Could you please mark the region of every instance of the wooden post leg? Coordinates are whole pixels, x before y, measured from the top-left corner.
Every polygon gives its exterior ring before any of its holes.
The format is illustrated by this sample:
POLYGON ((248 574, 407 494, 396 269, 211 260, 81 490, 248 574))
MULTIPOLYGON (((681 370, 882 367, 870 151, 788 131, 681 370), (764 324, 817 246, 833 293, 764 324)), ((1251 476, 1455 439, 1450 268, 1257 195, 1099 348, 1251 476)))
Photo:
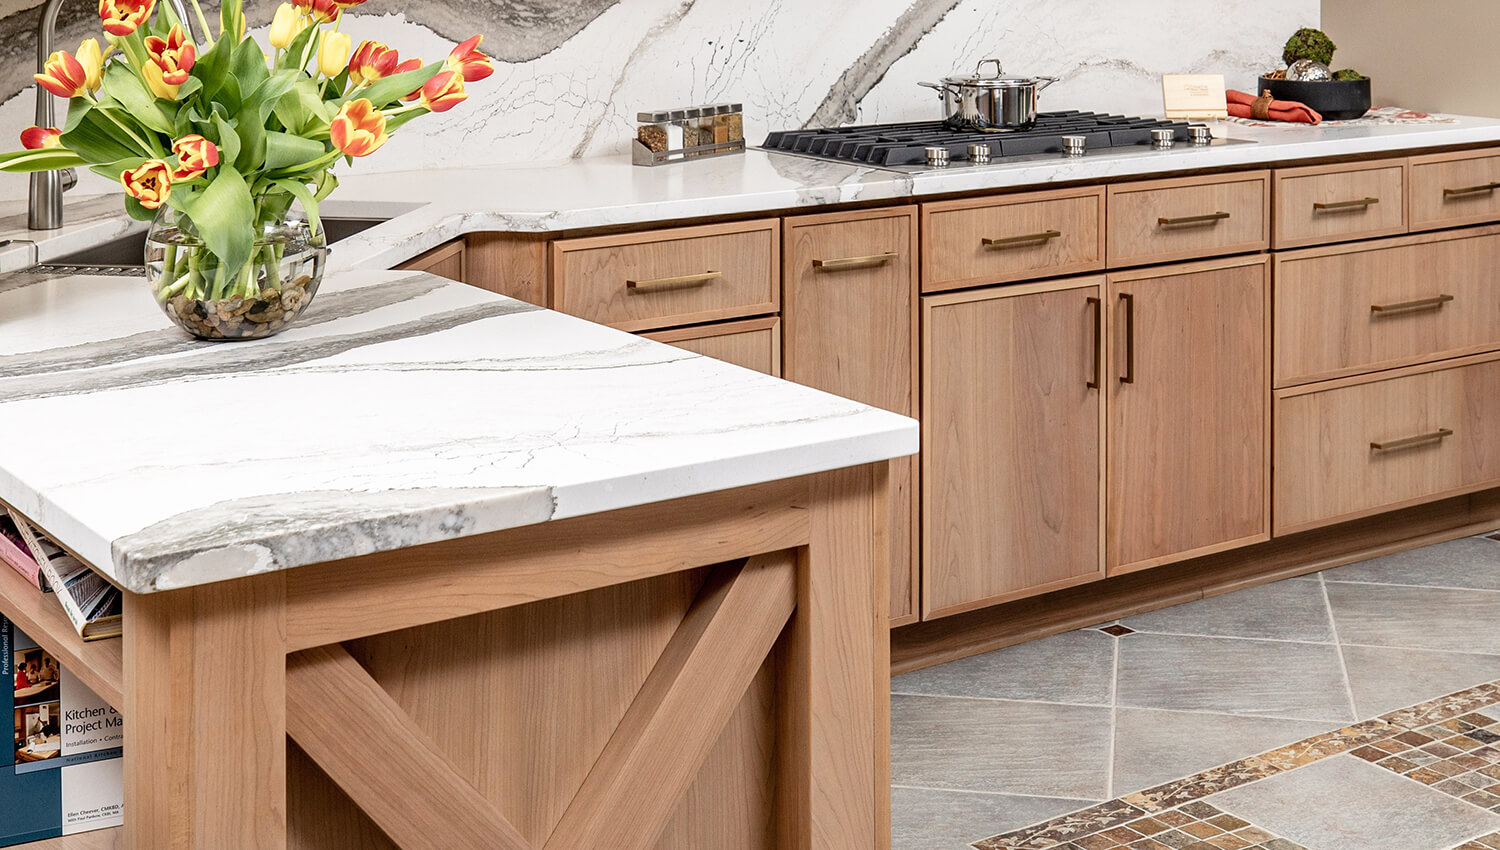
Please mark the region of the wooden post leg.
POLYGON ((788 850, 843 850, 886 847, 889 841, 888 739, 888 667, 875 669, 889 655, 885 608, 888 589, 887 473, 881 464, 822 474, 812 481, 811 537, 799 564, 797 608, 782 659, 779 714, 781 750, 779 793, 779 847, 788 850))
POLYGON ((125 850, 217 850, 224 848, 279 850, 286 847, 285 597, 283 575, 277 573, 157 594, 126 594, 124 612, 125 850))

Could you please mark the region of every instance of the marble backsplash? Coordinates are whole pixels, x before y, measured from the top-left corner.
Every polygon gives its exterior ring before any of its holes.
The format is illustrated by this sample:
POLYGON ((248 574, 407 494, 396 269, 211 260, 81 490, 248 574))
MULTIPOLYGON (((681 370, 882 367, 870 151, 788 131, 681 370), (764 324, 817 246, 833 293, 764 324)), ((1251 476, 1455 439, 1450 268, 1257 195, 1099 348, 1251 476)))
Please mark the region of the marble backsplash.
MULTIPOLYGON (((1224 72, 1231 87, 1248 88, 1259 72, 1277 65, 1281 44, 1296 27, 1318 24, 1318 0, 821 0, 383 0, 370 0, 343 24, 352 37, 386 40, 406 56, 441 57, 451 43, 478 31, 487 35, 483 47, 498 59, 494 76, 471 87, 471 100, 459 108, 412 124, 358 170, 385 171, 435 166, 526 162, 622 152, 633 135, 635 112, 705 102, 744 102, 746 137, 757 143, 768 130, 795 126, 926 119, 940 112, 935 92, 917 86, 993 56, 1003 59, 1007 72, 1062 77, 1040 97, 1043 110, 1074 108, 1137 114, 1160 113, 1159 74, 1166 72, 1224 72)), ((0 0, 0 131, 5 149, 32 120, 30 77, 36 9, 30 0, 0 0)), ((70 49, 98 28, 91 1, 66 2, 59 44, 70 49)), ((268 22, 276 4, 270 0, 247 0, 251 22, 268 22)), ((24 197, 25 179, 2 175, 0 198, 24 197)))

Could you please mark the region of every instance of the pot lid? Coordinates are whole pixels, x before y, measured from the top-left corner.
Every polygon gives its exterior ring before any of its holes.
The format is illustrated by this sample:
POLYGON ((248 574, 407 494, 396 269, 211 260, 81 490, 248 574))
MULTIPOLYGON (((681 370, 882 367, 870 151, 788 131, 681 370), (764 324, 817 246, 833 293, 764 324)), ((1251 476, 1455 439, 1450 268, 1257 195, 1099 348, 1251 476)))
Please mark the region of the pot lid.
POLYGON ((951 85, 963 85, 996 88, 1010 88, 1036 85, 1040 79, 1035 77, 1008 76, 1004 74, 1000 61, 996 59, 984 59, 977 64, 974 73, 967 75, 954 75, 943 78, 943 83, 951 85), (986 65, 993 65, 993 73, 984 73, 986 65))

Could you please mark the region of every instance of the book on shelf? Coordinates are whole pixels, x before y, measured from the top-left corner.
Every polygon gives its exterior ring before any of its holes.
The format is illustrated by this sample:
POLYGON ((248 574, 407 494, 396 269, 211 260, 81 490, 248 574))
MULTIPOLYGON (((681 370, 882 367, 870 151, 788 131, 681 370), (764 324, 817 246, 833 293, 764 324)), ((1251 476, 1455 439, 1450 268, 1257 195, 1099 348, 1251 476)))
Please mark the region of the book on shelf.
POLYGON ((25 520, 18 522, 11 511, 0 513, 0 560, 7 564, 34 586, 41 590, 40 566, 32 555, 20 529, 25 520))
POLYGON ((9 517, 38 568, 41 589, 51 591, 56 597, 78 633, 86 641, 117 637, 122 633, 122 592, 98 573, 31 526, 22 516, 10 509, 9 517))
POLYGON ((14 718, 12 745, 0 756, 0 848, 123 824, 123 759, 124 729, 122 717, 5 617, 0 616, 0 705, 14 718))

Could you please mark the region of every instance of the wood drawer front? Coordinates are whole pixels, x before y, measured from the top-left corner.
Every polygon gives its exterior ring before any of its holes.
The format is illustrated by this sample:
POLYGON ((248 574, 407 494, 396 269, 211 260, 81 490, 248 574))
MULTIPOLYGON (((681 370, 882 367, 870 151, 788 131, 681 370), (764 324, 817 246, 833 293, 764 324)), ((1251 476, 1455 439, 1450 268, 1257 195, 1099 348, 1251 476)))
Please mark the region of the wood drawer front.
POLYGON ((1396 235, 1406 232, 1405 161, 1398 160, 1370 165, 1345 165, 1279 170, 1275 173, 1274 202, 1275 248, 1288 248, 1351 239, 1396 235))
POLYGON ((634 331, 775 312, 779 304, 779 223, 776 219, 751 222, 691 227, 612 236, 561 240, 553 243, 554 309, 624 330, 634 331))
POLYGON ((1500 348, 1500 289, 1493 281, 1500 264, 1500 233, 1492 227, 1486 235, 1408 237, 1353 249, 1319 250, 1277 257, 1275 281, 1275 380, 1278 387, 1500 348))
POLYGON ((781 337, 779 317, 774 316, 648 333, 643 336, 715 359, 767 374, 780 377, 781 371, 781 337))
POLYGON ((1500 220, 1500 153, 1489 151, 1441 154, 1411 158, 1411 186, 1410 219, 1413 230, 1455 226, 1500 220))
POLYGON ((1070 275, 1104 268, 1103 243, 1104 189, 1100 188, 1022 195, 1000 199, 978 199, 922 204, 923 292, 931 292, 1038 277, 1070 275))
POLYGON ((1473 359, 1468 365, 1428 371, 1408 370, 1396 377, 1359 383, 1344 382, 1332 389, 1288 395, 1277 400, 1274 523, 1278 536, 1500 484, 1500 391, 1500 360, 1473 359))
POLYGON ((1269 172, 1263 171, 1234 176, 1189 178, 1110 186, 1107 209, 1107 260, 1110 267, 1161 262, 1267 249, 1269 242, 1268 233, 1269 172))

